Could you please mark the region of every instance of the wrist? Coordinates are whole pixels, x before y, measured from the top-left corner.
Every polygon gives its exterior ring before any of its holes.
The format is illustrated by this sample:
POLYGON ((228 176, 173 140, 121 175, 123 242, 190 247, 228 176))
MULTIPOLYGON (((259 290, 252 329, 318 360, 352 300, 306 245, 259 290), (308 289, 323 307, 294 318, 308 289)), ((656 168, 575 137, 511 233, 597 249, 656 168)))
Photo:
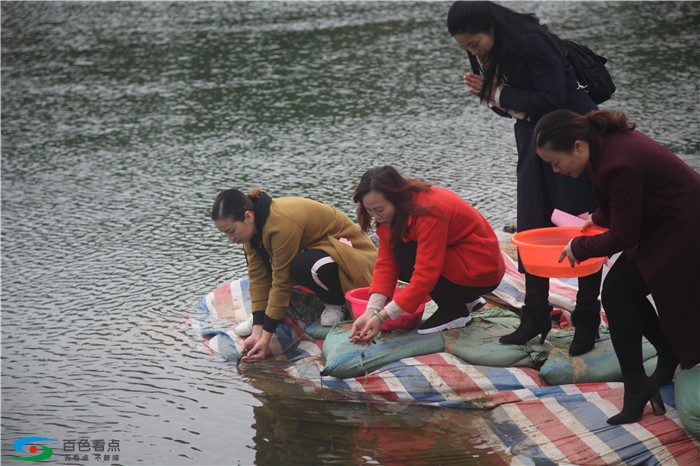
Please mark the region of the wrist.
POLYGON ((259 311, 255 311, 252 313, 253 319, 253 325, 263 325, 265 320, 265 313, 264 309, 259 311))
POLYGON ((373 315, 379 320, 381 324, 384 324, 386 319, 386 317, 382 315, 380 311, 376 310, 373 310, 373 315))
POLYGON ((500 100, 501 94, 505 86, 505 84, 500 84, 495 90, 492 95, 492 99, 498 107, 502 107, 500 100))

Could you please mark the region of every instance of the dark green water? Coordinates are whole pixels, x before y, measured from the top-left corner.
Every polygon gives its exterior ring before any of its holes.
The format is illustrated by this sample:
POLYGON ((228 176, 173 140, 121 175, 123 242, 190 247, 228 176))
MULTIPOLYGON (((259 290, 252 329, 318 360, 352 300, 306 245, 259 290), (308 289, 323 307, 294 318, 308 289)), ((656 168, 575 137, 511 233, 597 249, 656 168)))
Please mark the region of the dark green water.
MULTIPOLYGON (((515 221, 513 122, 497 117, 468 96, 461 81, 468 64, 443 27, 450 3, 438 2, 131 2, 2 2, 2 459, 9 464, 13 439, 37 436, 66 440, 119 440, 119 463, 152 465, 287 464, 490 464, 509 454, 480 434, 481 412, 287 400, 283 388, 253 373, 241 377, 232 365, 196 350, 183 323, 201 296, 223 282, 244 273, 244 255, 216 232, 207 217, 212 199, 220 189, 262 187, 274 196, 295 195, 319 198, 353 215, 352 190, 366 168, 387 163, 458 192, 483 212, 497 231, 515 221)), ((619 90, 606 107, 624 109, 640 127, 700 171, 699 80, 700 2, 526 2, 508 4, 515 9, 535 12, 561 36, 579 39, 607 57, 619 90)), ((69 461, 57 454, 46 463, 109 464, 105 460, 69 461)))

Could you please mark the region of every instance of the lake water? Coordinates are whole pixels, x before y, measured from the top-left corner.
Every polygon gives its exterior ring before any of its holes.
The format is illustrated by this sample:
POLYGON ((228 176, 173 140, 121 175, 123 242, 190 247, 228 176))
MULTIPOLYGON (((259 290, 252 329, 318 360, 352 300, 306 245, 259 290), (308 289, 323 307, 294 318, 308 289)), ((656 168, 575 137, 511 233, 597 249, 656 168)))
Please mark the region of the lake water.
MULTIPOLYGON (((497 231, 515 222, 514 176, 516 159, 511 121, 497 117, 467 94, 461 81, 468 61, 446 33, 445 20, 450 3, 440 2, 79 2, 2 2, 2 461, 14 465, 12 441, 25 436, 52 437, 55 454, 45 464, 241 465, 340 464, 477 464, 502 462, 509 454, 478 433, 485 412, 291 399, 277 381, 264 378, 264 367, 239 375, 232 364, 197 350, 184 323, 203 294, 245 273, 244 254, 215 230, 208 218, 211 202, 219 189, 263 187, 273 196, 296 195, 321 199, 355 217, 351 193, 361 174, 375 164, 394 164, 404 172, 453 189, 482 211, 497 231), (63 454, 73 443, 77 457, 63 454)), ((700 2, 526 2, 508 4, 515 9, 534 12, 563 37, 576 38, 607 57, 619 90, 606 107, 624 109, 640 127, 700 171, 699 80, 700 2)))

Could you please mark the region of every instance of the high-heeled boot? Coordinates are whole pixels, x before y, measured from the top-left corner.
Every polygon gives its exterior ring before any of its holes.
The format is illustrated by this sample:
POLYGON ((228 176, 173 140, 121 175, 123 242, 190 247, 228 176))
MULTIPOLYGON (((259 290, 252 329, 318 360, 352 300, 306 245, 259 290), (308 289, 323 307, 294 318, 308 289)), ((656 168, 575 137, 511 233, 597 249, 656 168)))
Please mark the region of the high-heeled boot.
POLYGON ((596 340, 600 338, 599 333, 599 328, 601 320, 600 315, 600 305, 598 305, 587 308, 578 308, 572 313, 571 317, 572 323, 575 328, 575 332, 573 340, 569 348, 569 354, 572 356, 578 356, 591 351, 594 347, 596 340))
POLYGON ((623 408, 621 412, 607 420, 608 424, 615 425, 631 423, 639 421, 642 417, 647 403, 651 403, 654 415, 663 415, 666 411, 664 404, 660 394, 658 384, 652 379, 643 374, 627 375, 623 374, 624 390, 624 395, 623 408))
POLYGON ((655 370, 650 377, 660 386, 668 385, 672 382, 676 369, 679 365, 679 361, 672 349, 670 353, 663 353, 657 349, 657 364, 655 370))
POLYGON ((659 320, 652 308, 646 316, 642 316, 642 332, 645 338, 653 345, 657 352, 657 364, 654 372, 650 377, 656 381, 659 386, 670 384, 673 380, 674 375, 679 363, 679 361, 674 351, 665 335, 661 329, 659 320))
POLYGON ((519 327, 513 332, 507 335, 500 337, 499 342, 503 344, 512 344, 523 345, 539 334, 540 336, 540 344, 544 343, 545 339, 551 328, 551 319, 550 314, 552 309, 551 306, 535 309, 523 306, 521 310, 521 321, 519 327))

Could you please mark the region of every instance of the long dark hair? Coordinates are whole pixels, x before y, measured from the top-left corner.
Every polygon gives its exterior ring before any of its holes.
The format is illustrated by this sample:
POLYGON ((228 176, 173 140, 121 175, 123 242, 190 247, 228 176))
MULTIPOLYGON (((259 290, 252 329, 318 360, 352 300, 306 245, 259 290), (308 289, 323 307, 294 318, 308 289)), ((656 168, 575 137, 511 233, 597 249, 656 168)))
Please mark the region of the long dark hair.
MULTIPOLYGON (((482 101, 487 101, 493 88, 505 82, 505 78, 514 67, 515 61, 520 60, 532 61, 544 64, 551 64, 547 58, 536 53, 523 38, 526 33, 533 32, 541 34, 549 40, 563 57, 566 54, 559 38, 548 30, 533 13, 519 13, 505 7, 489 1, 455 1, 448 12, 447 25, 449 35, 488 33, 493 32, 494 40, 492 49, 488 57, 489 61, 484 73, 484 84, 481 91, 480 97, 482 101)), ((467 51, 473 69, 478 70, 476 57, 467 51)))
POLYGON ((254 202, 261 192, 260 188, 253 188, 247 195, 236 189, 229 189, 222 191, 216 196, 211 213, 211 217, 213 221, 220 219, 229 218, 234 221, 244 221, 246 211, 254 211, 254 202))
POLYGON ((425 215, 430 213, 430 207, 416 204, 413 199, 413 192, 424 192, 430 190, 431 184, 416 178, 405 178, 392 166, 375 166, 363 174, 353 194, 353 200, 357 205, 357 214, 361 229, 366 232, 370 231, 372 218, 364 207, 362 199, 366 194, 373 190, 382 194, 390 202, 394 205, 395 211, 391 226, 391 238, 392 244, 398 244, 403 236, 408 225, 408 219, 410 215, 425 215))
POLYGON ((625 113, 621 111, 613 111, 605 109, 594 110, 586 115, 581 115, 575 112, 563 109, 548 113, 539 120, 534 129, 534 142, 536 148, 542 148, 546 146, 551 150, 568 152, 573 149, 575 141, 580 140, 590 142, 595 131, 601 134, 630 133, 636 128, 636 124, 629 122, 625 113))

